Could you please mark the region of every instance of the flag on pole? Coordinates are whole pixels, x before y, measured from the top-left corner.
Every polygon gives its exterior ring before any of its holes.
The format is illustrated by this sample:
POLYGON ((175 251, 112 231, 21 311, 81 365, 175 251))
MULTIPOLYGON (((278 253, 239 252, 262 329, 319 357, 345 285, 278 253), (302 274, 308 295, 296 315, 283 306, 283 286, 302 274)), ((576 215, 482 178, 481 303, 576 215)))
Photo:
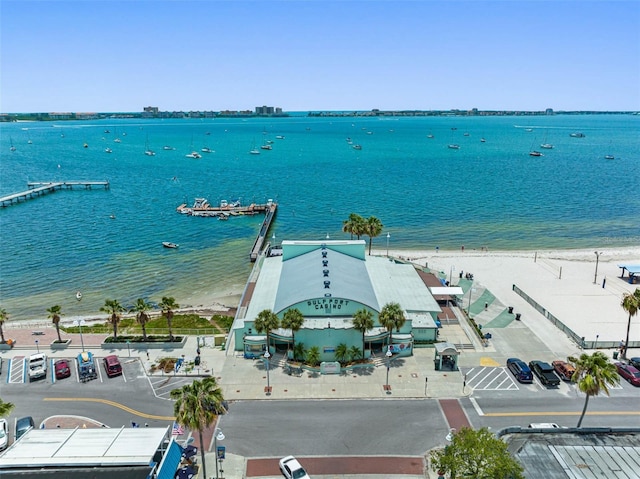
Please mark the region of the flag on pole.
POLYGON ((184 433, 183 427, 176 422, 174 422, 173 425, 172 432, 172 436, 176 436, 183 435, 184 433))

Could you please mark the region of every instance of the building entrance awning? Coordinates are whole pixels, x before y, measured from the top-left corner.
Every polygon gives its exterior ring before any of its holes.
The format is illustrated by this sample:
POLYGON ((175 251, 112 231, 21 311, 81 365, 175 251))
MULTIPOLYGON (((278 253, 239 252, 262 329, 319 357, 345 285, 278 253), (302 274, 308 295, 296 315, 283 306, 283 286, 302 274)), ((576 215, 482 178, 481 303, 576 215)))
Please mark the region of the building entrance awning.
POLYGON ((431 287, 430 290, 433 296, 462 296, 464 293, 461 287, 431 287))

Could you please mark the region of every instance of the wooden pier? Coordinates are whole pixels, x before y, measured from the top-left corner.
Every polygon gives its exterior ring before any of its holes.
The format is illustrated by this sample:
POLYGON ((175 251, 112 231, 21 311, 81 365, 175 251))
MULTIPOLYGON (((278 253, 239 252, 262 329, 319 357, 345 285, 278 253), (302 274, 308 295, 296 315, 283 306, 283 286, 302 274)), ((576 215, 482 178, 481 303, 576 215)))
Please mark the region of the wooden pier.
POLYGON ((251 250, 250 255, 250 259, 252 263, 256 261, 263 246, 269 230, 271 223, 275 217, 277 206, 276 202, 269 201, 266 206, 265 215, 264 219, 257 237, 251 250))
POLYGON ((0 207, 6 207, 19 202, 35 198, 62 189, 71 189, 82 186, 86 189, 91 189, 98 186, 108 190, 110 187, 109 181, 64 181, 60 182, 27 182, 28 190, 8 195, 0 198, 0 207))

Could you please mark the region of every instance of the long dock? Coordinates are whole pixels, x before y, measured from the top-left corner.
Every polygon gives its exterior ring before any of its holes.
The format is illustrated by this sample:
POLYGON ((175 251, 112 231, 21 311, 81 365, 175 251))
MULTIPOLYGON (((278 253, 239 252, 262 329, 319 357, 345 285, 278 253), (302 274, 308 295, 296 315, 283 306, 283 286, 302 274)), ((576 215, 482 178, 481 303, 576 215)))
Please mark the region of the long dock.
POLYGON ((269 229, 272 221, 275 217, 277 206, 276 202, 269 202, 265 211, 265 217, 262 224, 258 235, 251 250, 250 254, 250 258, 251 262, 255 262, 257 259, 262 248, 269 229))
POLYGON ((2 197, 0 197, 0 206, 4 207, 41 196, 62 189, 72 189, 75 187, 82 186, 86 189, 91 189, 98 186, 109 189, 111 184, 107 181, 64 181, 60 182, 27 182, 27 190, 2 197))

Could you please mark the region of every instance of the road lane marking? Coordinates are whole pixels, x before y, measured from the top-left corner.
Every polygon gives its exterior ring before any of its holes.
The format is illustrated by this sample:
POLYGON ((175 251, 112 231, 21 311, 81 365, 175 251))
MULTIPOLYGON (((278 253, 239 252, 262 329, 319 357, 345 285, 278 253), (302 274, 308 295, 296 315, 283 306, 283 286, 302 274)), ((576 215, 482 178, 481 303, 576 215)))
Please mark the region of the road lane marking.
MULTIPOLYGON (((582 411, 547 412, 541 411, 539 412, 516 412, 494 413, 484 413, 484 417, 508 417, 531 416, 578 416, 582 414, 582 411)), ((592 416, 603 416, 640 415, 640 411, 588 411, 585 415, 592 416)))
POLYGON ((165 416, 153 415, 145 413, 138 411, 116 402, 104 399, 94 398, 43 398, 44 401, 50 401, 55 402, 59 401, 70 402, 95 402, 104 404, 112 406, 118 408, 135 415, 145 418, 149 419, 173 421, 176 418, 173 416, 165 416))
POLYGON ((485 415, 481 408, 477 402, 474 398, 470 398, 470 400, 474 408, 479 416, 483 416, 485 415))

